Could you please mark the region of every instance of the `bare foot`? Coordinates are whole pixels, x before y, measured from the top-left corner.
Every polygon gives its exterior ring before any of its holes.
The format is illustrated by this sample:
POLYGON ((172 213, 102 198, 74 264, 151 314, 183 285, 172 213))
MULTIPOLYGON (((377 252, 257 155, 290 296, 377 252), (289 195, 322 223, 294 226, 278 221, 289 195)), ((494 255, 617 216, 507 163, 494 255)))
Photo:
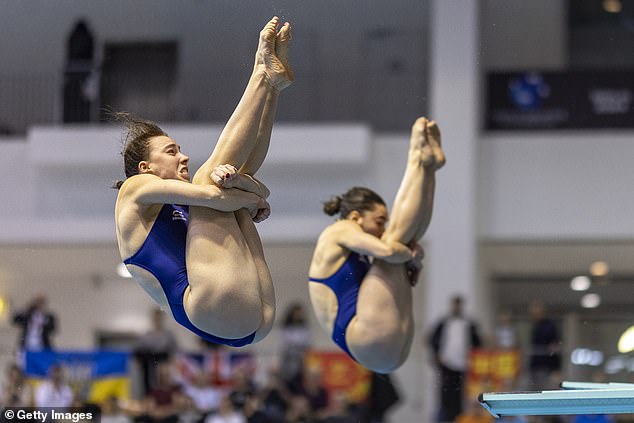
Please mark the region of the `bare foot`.
POLYGON ((283 66, 286 71, 289 82, 287 86, 294 81, 294 73, 290 64, 288 56, 289 45, 292 38, 292 28, 290 23, 286 22, 282 27, 277 34, 275 48, 276 54, 283 66))
POLYGON ((441 145, 441 134, 438 126, 435 121, 430 121, 432 122, 428 122, 426 129, 427 133, 427 138, 428 142, 431 147, 434 157, 434 170, 438 170, 444 165, 446 160, 444 152, 441 145))
POLYGON ((417 119, 412 127, 410 142, 410 151, 417 152, 422 163, 425 168, 433 166, 435 159, 431 146, 427 139, 427 126, 429 122, 426 118, 422 117, 417 119))
MULTIPOLYGON (((261 31, 257 50, 255 63, 256 67, 262 67, 267 81, 271 86, 279 90, 283 89, 290 85, 292 81, 292 74, 290 75, 283 63, 277 55, 276 46, 278 35, 277 30, 279 23, 278 17, 273 17, 264 27, 261 31)), ((289 36, 284 42, 280 42, 281 50, 287 50, 283 54, 287 54, 289 36)), ((291 26, 285 24, 280 33, 280 37, 283 30, 285 38, 291 26), (284 30, 284 27, 289 27, 289 29, 284 30)))

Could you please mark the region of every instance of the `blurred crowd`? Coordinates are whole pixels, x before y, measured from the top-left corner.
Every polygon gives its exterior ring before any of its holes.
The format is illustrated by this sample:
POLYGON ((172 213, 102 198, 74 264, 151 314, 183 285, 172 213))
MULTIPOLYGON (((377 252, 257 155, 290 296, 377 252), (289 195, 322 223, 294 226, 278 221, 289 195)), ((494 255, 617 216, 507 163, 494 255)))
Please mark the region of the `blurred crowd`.
MULTIPOLYGON (((329 389, 324 379, 323 369, 305 359, 311 348, 311 335, 305 308, 300 302, 288 307, 279 324, 280 350, 273 364, 256 372, 252 361, 225 368, 222 378, 218 376, 218 363, 215 368, 202 366, 191 368, 184 377, 182 354, 174 336, 165 324, 166 314, 157 309, 150 314, 150 328, 137 339, 131 350, 136 370, 136 391, 126 396, 110 396, 94 404, 86 402, 86 392, 74 385, 62 365, 52 365, 45 380, 33 385, 26 379, 20 354, 7 367, 1 381, 0 406, 27 407, 100 407, 102 423, 387 423, 390 412, 403 399, 391 375, 371 373, 366 394, 361 400, 345 391, 329 389)), ((487 336, 481 334, 478 322, 467 315, 464 309, 465 298, 455 296, 450 299, 446 313, 427 330, 424 339, 438 375, 436 383, 428 385, 437 392, 434 414, 436 422, 475 423, 493 423, 493 418, 479 403, 468 385, 473 383, 473 352, 517 351, 521 361, 516 372, 493 391, 516 391, 557 389, 562 379, 562 341, 556 320, 548 314, 544 303, 535 300, 529 304, 530 328, 528 343, 521 345, 511 312, 500 311, 493 332, 487 336)), ((54 349, 53 337, 57 328, 55 314, 49 310, 45 296, 38 296, 12 317, 19 331, 17 349, 33 351, 54 349)), ((570 416, 533 416, 500 418, 499 423, 610 423, 628 420, 628 415, 574 415, 570 416)), ((227 356, 237 350, 201 341, 202 357, 227 356)), ((486 380, 479 388, 486 392, 492 391, 486 380)))
MULTIPOLYGON (((52 365, 46 379, 35 384, 27 379, 19 358, 7 367, 0 394, 0 405, 16 407, 100 407, 102 423, 332 423, 383 422, 387 410, 399 401, 399 397, 389 375, 371 375, 367 400, 353 401, 344 391, 338 392, 329 391, 324 384, 322 369, 314 365, 306 365, 305 356, 311 345, 311 338, 304 307, 300 302, 289 306, 280 323, 280 336, 283 344, 277 361, 256 378, 256 371, 247 359, 244 365, 231 366, 230 374, 218 377, 218 369, 200 367, 190 370, 184 378, 182 357, 176 339, 164 323, 167 316, 159 310, 153 311, 150 317, 151 327, 138 338, 131 352, 138 375, 137 392, 128 398, 111 396, 95 404, 87 402, 85 389, 81 389, 65 374, 63 365, 52 365)), ((14 315, 14 324, 20 328, 18 349, 33 351, 52 349, 52 336, 55 331, 55 316, 46 307, 46 299, 40 296, 14 315)), ((201 341, 202 356, 213 357, 228 356, 233 349, 201 341)))

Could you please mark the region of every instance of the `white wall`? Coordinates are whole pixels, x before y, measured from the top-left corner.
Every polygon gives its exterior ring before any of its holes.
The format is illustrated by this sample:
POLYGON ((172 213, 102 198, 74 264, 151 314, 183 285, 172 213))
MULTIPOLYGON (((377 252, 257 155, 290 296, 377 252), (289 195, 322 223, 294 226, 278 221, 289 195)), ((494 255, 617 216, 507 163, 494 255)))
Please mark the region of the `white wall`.
MULTIPOLYGON (((230 5, 215 1, 184 0, 177 2, 166 0, 141 0, 132 2, 125 0, 113 0, 105 3, 76 0, 62 0, 54 2, 43 0, 2 0, 0 19, 0 56, 12 59, 3 61, 0 72, 26 72, 35 70, 43 72, 61 72, 64 62, 66 37, 77 19, 86 18, 94 32, 98 49, 105 41, 138 40, 150 41, 174 39, 181 42, 183 71, 218 69, 219 61, 225 60, 233 64, 242 62, 245 52, 255 51, 258 31, 268 18, 276 14, 282 19, 291 21, 297 26, 296 36, 301 39, 309 34, 320 32, 320 42, 317 63, 325 61, 321 59, 336 57, 338 69, 353 68, 356 64, 358 40, 363 31, 379 27, 396 27, 400 29, 420 28, 426 16, 426 2, 412 1, 393 2, 337 1, 275 0, 268 2, 245 0, 230 5)), ((251 67, 250 61, 243 66, 251 67)), ((299 61, 307 60, 298 56, 299 61)))
POLYGON ((520 0, 481 0, 480 5, 481 33, 479 46, 477 50, 479 63, 485 71, 509 71, 521 69, 560 70, 568 64, 567 2, 563 0, 534 0, 529 2, 520 0))
POLYGON ((557 132, 526 134, 503 134, 489 135, 480 140, 479 151, 479 198, 481 214, 479 237, 493 240, 524 239, 580 240, 591 239, 630 240, 634 238, 634 219, 630 216, 634 206, 634 146, 632 133, 620 131, 582 131, 576 132, 557 132))

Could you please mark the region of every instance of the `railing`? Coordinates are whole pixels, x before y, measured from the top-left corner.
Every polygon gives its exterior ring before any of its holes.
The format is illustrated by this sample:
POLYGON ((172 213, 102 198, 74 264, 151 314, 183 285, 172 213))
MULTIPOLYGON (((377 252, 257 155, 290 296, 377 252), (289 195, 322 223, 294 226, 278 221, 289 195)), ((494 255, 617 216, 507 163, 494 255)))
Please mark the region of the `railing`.
MULTIPOLYGON (((208 73, 180 73, 171 86, 157 85, 153 86, 145 81, 122 79, 115 81, 100 77, 98 73, 88 74, 30 74, 24 75, 0 74, 0 135, 22 135, 33 125, 90 122, 99 121, 102 108, 106 106, 136 113, 146 118, 164 122, 225 122, 239 100, 247 80, 249 69, 223 69, 208 73)), ((291 88, 285 91, 280 98, 277 121, 365 121, 380 130, 404 130, 413 119, 425 110, 425 86, 422 72, 402 72, 396 75, 384 75, 370 72, 365 73, 330 71, 326 72, 300 74, 291 88)))
POLYGON ((23 134, 30 124, 49 124, 59 122, 61 99, 61 77, 44 74, 13 74, 9 75, 0 75, 0 135, 23 134))

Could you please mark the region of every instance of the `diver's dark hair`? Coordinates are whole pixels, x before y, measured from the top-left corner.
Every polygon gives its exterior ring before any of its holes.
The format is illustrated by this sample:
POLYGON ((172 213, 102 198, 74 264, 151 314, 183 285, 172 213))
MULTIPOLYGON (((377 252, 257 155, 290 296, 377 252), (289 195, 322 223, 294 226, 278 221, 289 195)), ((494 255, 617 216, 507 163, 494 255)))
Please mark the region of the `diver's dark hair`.
MULTIPOLYGON (((138 166, 139 162, 149 159, 149 142, 151 138, 158 136, 167 136, 167 133, 160 128, 157 124, 151 121, 140 118, 130 113, 122 112, 107 111, 108 116, 112 120, 120 122, 125 126, 125 131, 122 140, 122 148, 121 155, 123 156, 124 168, 126 179, 139 173, 138 166)), ((118 181, 114 184, 113 188, 119 189, 122 185, 124 181, 118 181)))
POLYGON ((345 218, 353 211, 363 212, 373 210, 376 204, 385 205, 384 201, 376 192, 364 187, 353 187, 344 194, 332 197, 331 199, 323 203, 323 211, 328 215, 332 216, 338 213, 340 218, 345 218))

